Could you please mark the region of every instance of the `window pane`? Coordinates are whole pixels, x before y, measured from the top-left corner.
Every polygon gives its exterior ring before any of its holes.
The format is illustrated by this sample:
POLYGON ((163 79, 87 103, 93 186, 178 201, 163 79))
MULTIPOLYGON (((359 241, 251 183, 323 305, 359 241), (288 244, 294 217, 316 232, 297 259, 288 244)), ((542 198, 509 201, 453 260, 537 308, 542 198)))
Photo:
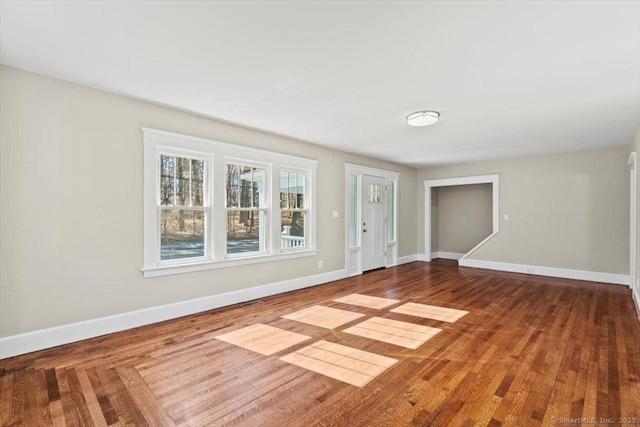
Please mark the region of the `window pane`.
POLYGON ((305 209, 305 183, 306 177, 304 173, 286 172, 281 172, 280 181, 280 205, 281 209, 305 209))
POLYGON ((191 193, 192 206, 204 206, 204 160, 191 159, 191 169, 192 173, 191 178, 191 187, 192 195, 191 193))
POLYGON ((265 184, 265 169, 241 165, 227 164, 226 189, 227 197, 226 204, 227 207, 257 208, 262 208, 266 206, 264 182, 265 184))
POLYGON ((304 192, 305 188, 305 175, 297 172, 296 177, 296 208, 305 208, 304 192))
POLYGON ((295 201, 295 173, 289 173, 288 176, 287 193, 288 191, 288 204, 290 208, 296 208, 295 201))
POLYGON ((388 232, 387 241, 391 242, 395 240, 395 234, 394 236, 395 226, 394 208, 395 206, 395 183, 392 181, 388 181, 387 188, 387 234, 388 232))
POLYGON ((253 169, 249 167, 244 166, 240 166, 240 183, 239 181, 240 189, 240 207, 252 207, 253 183, 253 169))
POLYGON ((161 177, 160 200, 161 205, 174 205, 175 166, 175 157, 163 155, 161 155, 161 162, 160 173, 161 177))
POLYGON ((190 159, 178 157, 176 159, 176 205, 185 206, 190 206, 191 201, 190 194, 191 163, 190 159))
POLYGON ((349 217, 348 221, 349 227, 349 238, 350 246, 354 247, 358 245, 358 223, 357 219, 358 211, 358 193, 357 176, 350 176, 350 188, 349 195, 350 193, 349 208, 349 217))
POLYGON ((280 177, 280 208, 289 208, 289 198, 288 194, 289 194, 288 190, 289 186, 288 181, 289 183, 289 172, 281 172, 280 177))
POLYGON ((305 216, 305 212, 282 211, 281 214, 281 248, 284 249, 299 247, 306 247, 305 238, 305 228, 304 224, 305 216))
POLYGON ((264 228, 266 225, 265 212, 256 210, 245 211, 229 210, 227 213, 227 253, 230 254, 261 251, 265 249, 266 239, 264 228))
POLYGON ((191 158, 161 155, 160 204, 166 206, 204 206, 204 160, 190 159, 191 158))
POLYGON ((264 188, 265 176, 265 168, 253 168, 253 184, 252 189, 253 199, 253 203, 252 207, 257 207, 262 208, 266 206, 265 199, 265 192, 264 188))
POLYGON ((239 205, 238 198, 239 200, 239 165, 229 164, 227 165, 226 182, 226 207, 238 207, 239 205))
POLYGON ((205 256, 204 243, 205 229, 204 210, 162 209, 161 214, 160 228, 161 232, 161 260, 168 260, 181 258, 200 257, 205 256))

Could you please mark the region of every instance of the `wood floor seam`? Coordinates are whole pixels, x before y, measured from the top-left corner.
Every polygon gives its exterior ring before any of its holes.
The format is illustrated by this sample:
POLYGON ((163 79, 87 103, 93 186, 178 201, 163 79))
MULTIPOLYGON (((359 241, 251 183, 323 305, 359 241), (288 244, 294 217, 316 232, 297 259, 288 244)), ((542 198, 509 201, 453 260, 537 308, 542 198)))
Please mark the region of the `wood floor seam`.
POLYGON ((626 425, 640 425, 640 327, 628 287, 457 267, 456 261, 436 260, 429 263, 416 262, 262 299, 262 304, 226 307, 0 361, 0 426, 70 425, 202 426, 229 425, 280 427, 315 425, 464 426, 548 426, 561 419, 612 419, 630 419, 626 425))

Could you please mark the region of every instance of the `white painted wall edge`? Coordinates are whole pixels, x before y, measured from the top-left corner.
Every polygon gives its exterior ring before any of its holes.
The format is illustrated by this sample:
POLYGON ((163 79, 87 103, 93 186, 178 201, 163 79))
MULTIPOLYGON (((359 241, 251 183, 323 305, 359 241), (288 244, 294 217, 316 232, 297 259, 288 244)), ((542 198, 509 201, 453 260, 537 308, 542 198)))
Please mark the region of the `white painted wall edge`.
POLYGON ((494 231, 465 254, 461 257, 461 259, 465 259, 490 240, 500 232, 498 231, 494 231))
POLYGON ((6 358, 73 342, 176 318, 242 302, 326 283, 347 277, 347 272, 343 269, 321 274, 293 279, 196 299, 138 310, 130 312, 39 330, 11 336, 0 338, 0 359, 6 358))
POLYGON ((464 258, 458 261, 460 266, 512 272, 536 275, 564 278, 579 280, 608 283, 615 284, 628 285, 629 281, 629 275, 568 269, 541 266, 537 266, 509 263, 464 258))
POLYGON ((632 298, 634 302, 637 316, 639 321, 640 321, 640 298, 636 292, 632 292, 632 298))
POLYGON ((465 254, 461 253, 457 253, 438 251, 436 252, 432 252, 431 255, 431 259, 439 258, 443 259, 447 259, 458 260, 464 256, 465 254))
MULTIPOLYGON (((629 275, 566 269, 551 267, 537 266, 499 262, 470 259, 462 257, 458 261, 460 266, 512 272, 545 276, 606 283, 628 285, 629 281, 629 275)), ((399 257, 399 265, 411 262, 418 261, 429 262, 425 254, 414 254, 407 256, 399 257)), ((640 319, 640 298, 633 293, 635 302, 638 309, 638 315, 640 319)), ((439 252, 435 252, 431 254, 433 258, 439 252)))

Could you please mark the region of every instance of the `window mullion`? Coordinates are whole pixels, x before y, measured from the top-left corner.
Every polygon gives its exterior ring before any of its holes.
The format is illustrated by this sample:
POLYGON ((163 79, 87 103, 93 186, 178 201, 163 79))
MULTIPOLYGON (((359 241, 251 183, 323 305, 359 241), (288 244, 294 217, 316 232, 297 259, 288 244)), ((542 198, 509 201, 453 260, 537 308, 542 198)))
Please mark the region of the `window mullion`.
MULTIPOLYGON (((294 225, 293 238, 302 238, 304 228, 305 248, 312 249, 309 227, 313 220, 309 203, 313 203, 309 186, 315 174, 316 161, 241 147, 143 128, 145 151, 144 271, 145 277, 166 274, 159 271, 189 271, 197 265, 225 261, 227 249, 227 222, 235 229, 235 234, 229 234, 230 239, 240 239, 242 244, 259 244, 233 258, 232 264, 243 264, 242 259, 281 254, 281 225, 294 225), (234 177, 237 205, 227 208, 225 199, 227 180, 226 161, 235 166, 234 177), (284 209, 280 209, 281 170, 287 174, 282 196, 284 209), (240 197, 241 187, 246 197, 240 197), (236 218, 226 219, 234 213, 236 218)), ((296 246, 292 251, 302 249, 296 246)))

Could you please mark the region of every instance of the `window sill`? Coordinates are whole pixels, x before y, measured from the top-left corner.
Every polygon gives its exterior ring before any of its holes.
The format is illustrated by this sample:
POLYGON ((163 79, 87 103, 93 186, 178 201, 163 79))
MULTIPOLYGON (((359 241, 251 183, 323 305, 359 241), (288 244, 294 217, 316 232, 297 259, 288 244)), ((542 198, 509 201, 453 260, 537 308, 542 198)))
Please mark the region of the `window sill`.
POLYGON ((292 259, 316 255, 318 251, 316 248, 307 250, 274 254, 267 254, 248 257, 224 259, 225 260, 208 261, 196 263, 146 268, 141 269, 145 278, 155 277, 183 273, 230 267, 282 260, 292 259))

